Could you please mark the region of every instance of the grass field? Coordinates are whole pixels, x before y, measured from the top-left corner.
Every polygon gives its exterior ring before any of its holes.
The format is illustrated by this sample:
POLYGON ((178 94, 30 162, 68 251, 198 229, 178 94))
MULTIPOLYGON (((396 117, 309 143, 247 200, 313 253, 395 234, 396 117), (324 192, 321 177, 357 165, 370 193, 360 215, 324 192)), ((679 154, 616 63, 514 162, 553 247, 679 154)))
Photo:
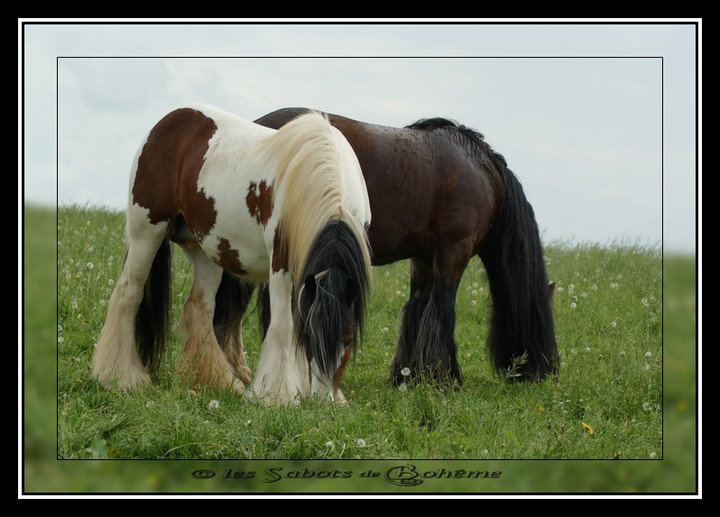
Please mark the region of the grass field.
MULTIPOLYGON (((552 243, 545 248, 549 277, 559 285, 554 304, 561 367, 559 377, 537 384, 507 384, 492 372, 484 345, 488 312, 488 284, 480 261, 475 258, 466 272, 458 295, 456 336, 465 384, 459 390, 440 390, 426 383, 398 391, 387 384, 399 311, 409 291, 407 262, 375 268, 364 343, 347 369, 342 386, 350 405, 338 408, 309 401, 297 408, 264 406, 218 389, 184 387, 174 374, 182 343, 175 332, 171 351, 150 387, 129 396, 101 388, 88 377, 93 346, 104 321, 107 301, 120 272, 124 253, 123 214, 99 208, 70 206, 57 211, 57 319, 48 332, 45 324, 32 329, 32 319, 55 321, 55 314, 29 305, 28 299, 39 301, 52 284, 54 272, 38 266, 54 256, 39 235, 55 240, 54 219, 26 209, 27 225, 36 231, 26 235, 25 268, 36 273, 31 282, 26 273, 24 391, 26 421, 55 432, 54 445, 38 430, 25 433, 25 459, 38 460, 50 453, 59 460, 111 459, 115 462, 57 461, 45 469, 81 469, 82 473, 40 482, 31 474, 25 480, 32 485, 61 488, 74 478, 73 490, 184 490, 312 491, 329 482, 331 491, 394 490, 392 482, 365 479, 369 485, 342 483, 368 465, 381 472, 386 465, 413 461, 413 468, 399 474, 422 479, 426 489, 435 476, 455 484, 441 490, 501 491, 694 491, 695 454, 667 455, 669 449, 695 450, 695 275, 693 258, 664 258, 659 250, 621 243, 605 246, 552 243), (232 486, 217 481, 212 489, 189 478, 186 463, 156 461, 134 478, 129 460, 200 460, 232 486), (39 361, 28 353, 33 339, 46 345, 51 339, 57 354, 39 361), (513 482, 477 485, 479 479, 501 471, 507 480, 516 469, 513 482), (52 379, 57 371, 57 384, 52 391, 28 384, 27 379, 52 379), (124 485, 108 479, 108 469, 129 470, 124 485), (288 487, 288 480, 309 478, 315 483, 288 487), (681 482, 660 473, 672 465, 681 482), (546 460, 535 471, 521 460, 546 460), (182 470, 183 481, 174 481, 173 468, 182 470), (268 460, 278 462, 278 470, 268 471, 268 460), (612 460, 595 462, 589 473, 586 460, 612 460), (263 486, 237 485, 257 480, 263 486), (669 341, 682 346, 669 349, 669 341)), ((193 273, 182 253, 174 254, 174 323, 178 318, 193 273)), ((248 363, 253 368, 259 354, 259 336, 255 314, 249 314, 243 326, 248 363)))

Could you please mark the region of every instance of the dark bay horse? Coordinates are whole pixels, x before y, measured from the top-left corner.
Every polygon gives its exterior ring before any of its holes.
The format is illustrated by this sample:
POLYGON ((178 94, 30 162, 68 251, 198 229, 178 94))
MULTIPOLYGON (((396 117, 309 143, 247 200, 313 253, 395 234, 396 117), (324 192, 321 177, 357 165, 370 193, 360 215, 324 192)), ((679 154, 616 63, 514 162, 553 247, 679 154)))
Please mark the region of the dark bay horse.
MULTIPOLYGON (((539 380, 557 371, 557 354, 551 300, 540 237, 533 210, 517 178, 508 167, 505 159, 488 145, 481 134, 469 128, 441 118, 421 120, 404 128, 380 126, 330 114, 330 122, 343 133, 357 154, 367 186, 373 218, 368 232, 375 265, 382 265, 410 258, 411 273, 409 298, 402 310, 396 350, 390 373, 390 382, 396 385, 404 383, 403 368, 410 368, 410 377, 425 376, 449 384, 462 382, 461 371, 457 361, 454 335, 456 294, 464 271, 473 256, 480 256, 487 274, 492 302, 492 312, 487 340, 490 357, 495 370, 511 373, 511 380, 539 380)), ((285 108, 261 117, 255 122, 273 128, 279 128, 308 110, 304 108, 285 108)))
MULTIPOLYGON (((276 131, 208 105, 196 104, 171 111, 154 126, 139 149, 132 168, 126 222, 127 251, 123 271, 110 299, 106 321, 93 354, 92 375, 103 385, 130 391, 147 383, 162 354, 168 335, 170 300, 170 242, 180 245, 194 266, 194 279, 180 320, 186 334, 180 369, 194 385, 210 384, 248 394, 270 403, 296 403, 299 397, 314 395, 344 403, 338 384, 358 332, 362 327, 371 263, 366 231, 370 221, 370 205, 357 157, 343 135, 319 112, 306 112, 276 131), (271 312, 254 378, 245 363, 242 338, 236 326, 221 324, 233 306, 218 288, 239 281, 247 286, 259 281, 266 286, 271 312)), ((243 301, 249 289, 232 294, 243 301)))

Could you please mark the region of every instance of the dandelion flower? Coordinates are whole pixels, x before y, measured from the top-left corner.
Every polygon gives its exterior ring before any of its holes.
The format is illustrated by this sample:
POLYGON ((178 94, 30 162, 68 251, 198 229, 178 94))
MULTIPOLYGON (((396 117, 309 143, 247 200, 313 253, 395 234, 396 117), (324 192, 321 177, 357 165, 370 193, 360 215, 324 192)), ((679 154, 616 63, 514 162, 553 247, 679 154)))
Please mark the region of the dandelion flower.
POLYGON ((355 440, 357 441, 356 442, 358 446, 359 447, 364 447, 366 446, 366 442, 364 439, 360 438, 359 438, 355 440))
POLYGON ((148 400, 145 405, 146 408, 150 408, 154 406, 155 404, 156 403, 152 400, 148 400))
POLYGON ((582 424, 584 431, 591 435, 595 434, 594 433, 594 431, 591 427, 591 426, 584 422, 582 422, 582 424))
POLYGON ((656 459, 657 457, 657 456, 656 452, 652 451, 651 453, 650 451, 649 458, 652 459, 656 459))
POLYGON ((333 448, 334 446, 334 445, 333 441, 330 440, 325 443, 325 446, 329 448, 333 448))
POLYGON ((648 358, 652 357, 652 353, 649 351, 648 350, 645 354, 645 357, 648 358))
POLYGON ((545 412, 545 410, 543 406, 541 406, 537 408, 538 413, 542 413, 541 414, 545 412))
POLYGON ((407 391, 407 385, 406 383, 402 383, 398 388, 399 390, 403 392, 407 391))
POLYGON ((92 269, 94 268, 94 264, 92 262, 88 262, 86 265, 87 269, 92 269))
POLYGON ((208 409, 213 410, 218 409, 220 405, 220 401, 214 399, 210 401, 208 405, 208 409))
POLYGON ((616 321, 611 321, 610 323, 610 327, 612 328, 616 328, 617 326, 617 325, 616 321))
POLYGON ((402 368, 400 373, 404 376, 402 377, 408 377, 410 374, 410 369, 407 367, 403 367, 405 368, 402 368))
POLYGON ((477 304, 476 300, 472 300, 471 303, 472 306, 476 306, 477 304))
POLYGON ((648 412, 652 409, 652 405, 648 402, 644 402, 642 405, 642 407, 643 411, 648 412))
POLYGON ((578 305, 574 302, 573 301, 570 305, 571 310, 572 309, 575 309, 577 306, 578 305))

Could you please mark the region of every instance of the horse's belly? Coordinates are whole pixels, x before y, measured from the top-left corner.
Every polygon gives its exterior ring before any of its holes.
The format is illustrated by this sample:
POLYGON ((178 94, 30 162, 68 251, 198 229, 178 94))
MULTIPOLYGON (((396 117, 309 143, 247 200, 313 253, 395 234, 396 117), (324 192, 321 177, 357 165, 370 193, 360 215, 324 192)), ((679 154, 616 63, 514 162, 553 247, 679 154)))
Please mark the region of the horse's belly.
POLYGON ((262 227, 255 224, 253 220, 242 217, 234 217, 218 223, 199 244, 206 255, 227 271, 253 280, 262 281, 267 279, 270 265, 270 261, 262 227))

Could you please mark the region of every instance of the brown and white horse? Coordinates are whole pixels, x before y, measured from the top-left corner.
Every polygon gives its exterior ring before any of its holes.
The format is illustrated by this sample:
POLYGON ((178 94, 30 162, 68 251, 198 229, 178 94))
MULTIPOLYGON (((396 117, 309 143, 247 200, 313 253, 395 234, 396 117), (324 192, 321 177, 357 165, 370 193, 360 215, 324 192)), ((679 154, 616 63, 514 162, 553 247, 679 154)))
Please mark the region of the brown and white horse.
POLYGON ((169 332, 170 240, 179 245, 194 264, 194 280, 180 320, 186 334, 180 369, 194 385, 210 384, 255 396, 269 403, 287 403, 314 394, 343 403, 339 381, 363 321, 371 261, 366 232, 370 222, 370 205, 359 163, 347 140, 317 111, 298 118, 276 131, 207 105, 197 104, 171 111, 152 128, 136 156, 131 173, 126 228, 127 250, 123 271, 111 297, 106 321, 93 354, 92 376, 105 386, 116 386, 127 392, 150 382, 150 374, 158 367, 169 332), (245 361, 239 320, 229 327, 223 325, 223 301, 216 297, 223 277, 268 284, 272 316, 262 347, 254 378, 245 361))

